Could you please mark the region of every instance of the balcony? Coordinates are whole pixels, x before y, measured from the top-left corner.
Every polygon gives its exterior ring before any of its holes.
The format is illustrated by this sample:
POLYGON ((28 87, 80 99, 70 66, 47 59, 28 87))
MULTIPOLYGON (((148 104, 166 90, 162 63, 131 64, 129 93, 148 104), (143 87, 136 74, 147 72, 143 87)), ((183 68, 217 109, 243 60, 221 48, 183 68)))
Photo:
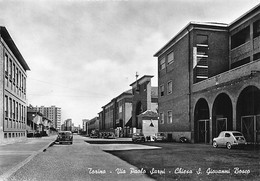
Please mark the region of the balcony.
POLYGON ((246 76, 250 75, 252 71, 259 70, 260 70, 260 61, 254 61, 241 66, 230 70, 222 73, 213 77, 207 79, 200 82, 196 83, 192 85, 192 91, 193 93, 221 84, 226 83, 233 80, 246 76))
POLYGON ((230 54, 231 60, 231 64, 235 63, 245 58, 250 56, 251 45, 250 41, 247 42, 231 50, 230 54))

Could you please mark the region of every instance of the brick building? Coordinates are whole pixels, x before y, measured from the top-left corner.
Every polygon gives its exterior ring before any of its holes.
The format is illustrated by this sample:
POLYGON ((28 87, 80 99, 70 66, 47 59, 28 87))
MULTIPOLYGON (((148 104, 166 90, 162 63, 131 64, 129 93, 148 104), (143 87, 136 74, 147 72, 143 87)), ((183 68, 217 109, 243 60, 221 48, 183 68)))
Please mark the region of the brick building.
POLYGON ((131 84, 132 88, 133 96, 132 101, 132 121, 131 123, 132 133, 135 133, 136 130, 133 129, 141 129, 141 128, 138 123, 138 115, 139 115, 147 110, 151 110, 152 111, 157 112, 158 106, 158 87, 152 87, 151 84, 151 78, 154 76, 148 75, 144 75, 144 76, 140 78, 131 84))
POLYGON ((15 44, 5 27, 0 26, 0 65, 1 69, 0 74, 0 80, 1 84, 0 89, 0 118, 0 143, 4 143, 15 142, 26 137, 26 121, 27 116, 26 85, 26 77, 27 79, 26 71, 30 70, 29 67, 21 54, 15 44))
POLYGON ((237 130, 243 132, 248 142, 260 142, 259 130, 260 124, 260 81, 260 65, 259 61, 260 55, 260 10, 259 5, 246 13, 230 24, 212 23, 199 23, 191 22, 185 27, 153 56, 158 57, 159 111, 160 119, 159 130, 167 133, 168 137, 178 140, 180 136, 185 136, 191 139, 192 142, 211 143, 213 138, 217 136, 220 131, 225 130, 237 130))

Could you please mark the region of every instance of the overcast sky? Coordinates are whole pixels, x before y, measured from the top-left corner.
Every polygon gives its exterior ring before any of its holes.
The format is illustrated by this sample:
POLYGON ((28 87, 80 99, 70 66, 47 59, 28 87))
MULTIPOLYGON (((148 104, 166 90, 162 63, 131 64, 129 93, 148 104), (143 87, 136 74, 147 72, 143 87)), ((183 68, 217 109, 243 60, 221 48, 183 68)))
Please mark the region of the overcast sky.
POLYGON ((230 23, 258 4, 260 0, 148 0, 121 0, 47 0, 0 0, 0 25, 6 27, 31 70, 27 72, 27 91, 28 105, 39 106, 49 106, 54 105, 62 108, 62 122, 70 117, 76 125, 82 124, 82 119, 92 119, 100 112, 102 107, 124 91, 131 89, 129 85, 135 81, 136 71, 140 76, 147 75, 155 75, 152 79, 152 86, 157 86, 157 60, 153 55, 184 27, 191 21, 230 23))

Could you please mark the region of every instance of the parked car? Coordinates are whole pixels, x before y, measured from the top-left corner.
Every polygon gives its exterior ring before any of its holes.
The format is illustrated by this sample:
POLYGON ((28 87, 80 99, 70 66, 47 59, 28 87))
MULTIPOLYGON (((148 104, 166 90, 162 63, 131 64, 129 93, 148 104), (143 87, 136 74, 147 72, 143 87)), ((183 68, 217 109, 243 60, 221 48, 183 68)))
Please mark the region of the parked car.
POLYGON ((188 143, 189 142, 188 138, 187 138, 183 136, 179 138, 179 142, 182 143, 188 143))
POLYGON ((135 142, 145 142, 145 135, 144 137, 143 133, 134 133, 132 136, 132 141, 135 142))
POLYGON ((221 131, 218 137, 213 139, 213 147, 217 148, 218 147, 228 147, 226 148, 230 149, 235 146, 246 145, 247 143, 245 138, 241 132, 235 131, 221 131))
POLYGON ((71 131, 61 131, 58 133, 57 142, 59 142, 59 144, 64 143, 68 143, 72 144, 73 142, 73 135, 71 131))
POLYGON ((154 137, 153 136, 154 141, 166 141, 167 139, 165 134, 163 133, 156 133, 154 137))

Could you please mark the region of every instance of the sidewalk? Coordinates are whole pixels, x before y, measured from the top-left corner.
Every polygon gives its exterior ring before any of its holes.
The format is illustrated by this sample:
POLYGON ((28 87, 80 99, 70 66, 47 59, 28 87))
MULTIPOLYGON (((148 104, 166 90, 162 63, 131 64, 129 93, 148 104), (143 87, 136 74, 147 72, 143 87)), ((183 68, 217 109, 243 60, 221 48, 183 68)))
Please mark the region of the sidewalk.
POLYGON ((53 136, 38 138, 27 138, 27 140, 20 142, 14 143, 12 144, 0 145, 0 180, 4 180, 7 178, 20 168, 27 163, 35 156, 39 153, 43 151, 51 145, 56 138, 56 135, 51 135, 53 136))

